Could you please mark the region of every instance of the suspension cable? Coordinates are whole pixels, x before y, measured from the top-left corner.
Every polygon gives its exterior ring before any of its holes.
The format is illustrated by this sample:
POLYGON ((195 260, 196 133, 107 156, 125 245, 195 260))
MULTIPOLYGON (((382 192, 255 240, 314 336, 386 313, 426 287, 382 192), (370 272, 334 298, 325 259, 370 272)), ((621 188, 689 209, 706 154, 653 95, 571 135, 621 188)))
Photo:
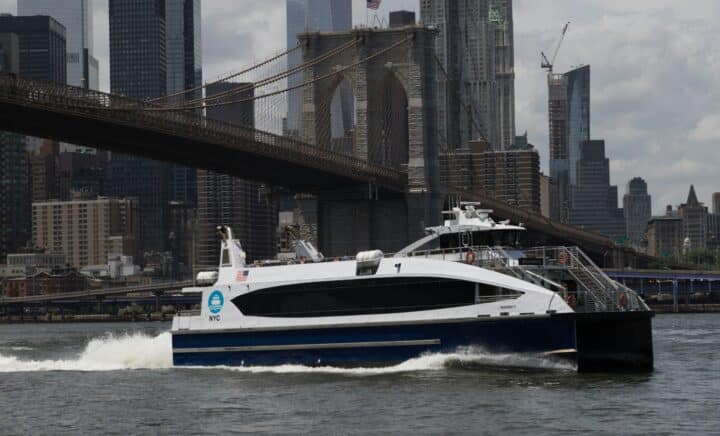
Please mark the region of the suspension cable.
POLYGON ((163 96, 148 100, 148 102, 158 102, 164 100, 196 91, 200 89, 204 89, 209 86, 229 80, 254 70, 260 67, 268 64, 303 47, 299 44, 291 49, 265 60, 260 63, 253 65, 245 69, 221 78, 212 82, 207 82, 203 85, 199 85, 195 87, 168 95, 163 96))
MULTIPOLYGON (((180 111, 223 106, 246 102, 269 97, 290 91, 296 89, 302 88, 323 80, 337 75, 381 55, 413 39, 413 35, 404 38, 381 50, 365 58, 336 70, 297 85, 265 94, 242 99, 196 106, 188 106, 179 108, 175 107, 149 108, 133 108, 128 110, 157 111, 180 111)), ((123 110, 121 107, 119 110, 123 110)))
MULTIPOLYGON (((297 85, 265 94, 242 99, 209 104, 203 104, 191 106, 177 107, 162 107, 158 106, 148 107, 106 107, 100 106, 91 108, 95 110, 122 111, 155 112, 175 112, 225 106, 256 100, 269 97, 308 86, 315 83, 337 75, 368 61, 373 59, 401 45, 414 39, 414 35, 410 35, 375 53, 367 57, 345 66, 334 71, 315 78, 297 85)), ((89 107, 69 104, 64 106, 70 108, 77 108, 86 109, 89 107)))
POLYGON ((192 107, 194 103, 205 102, 205 103, 243 93, 250 90, 259 88, 281 80, 326 60, 347 49, 359 43, 359 39, 354 39, 341 45, 322 54, 322 55, 307 61, 290 69, 261 80, 256 82, 250 83, 245 86, 219 93, 212 96, 190 100, 181 104, 172 106, 176 108, 192 107))

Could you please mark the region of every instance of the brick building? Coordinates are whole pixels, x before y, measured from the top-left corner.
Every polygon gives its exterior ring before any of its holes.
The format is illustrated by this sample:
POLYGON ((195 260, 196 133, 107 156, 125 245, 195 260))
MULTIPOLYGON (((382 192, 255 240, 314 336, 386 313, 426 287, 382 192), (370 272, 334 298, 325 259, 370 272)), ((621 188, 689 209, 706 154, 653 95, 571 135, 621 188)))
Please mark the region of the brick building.
POLYGON ((69 271, 58 274, 53 274, 45 272, 40 272, 28 277, 7 279, 2 282, 2 295, 6 297, 22 297, 38 295, 46 295, 85 290, 88 285, 88 281, 87 277, 75 271, 69 271))

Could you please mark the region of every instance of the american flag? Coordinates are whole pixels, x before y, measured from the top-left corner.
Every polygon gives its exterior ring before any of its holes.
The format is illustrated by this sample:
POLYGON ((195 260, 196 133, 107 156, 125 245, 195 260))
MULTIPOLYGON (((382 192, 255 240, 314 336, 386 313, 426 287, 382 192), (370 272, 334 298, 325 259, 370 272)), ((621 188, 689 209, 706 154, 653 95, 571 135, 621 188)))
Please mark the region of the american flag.
POLYGON ((249 274, 249 270, 244 270, 242 271, 238 271, 236 277, 236 281, 238 282, 242 282, 246 281, 249 274))
POLYGON ((375 10, 379 9, 381 1, 382 0, 367 0, 367 8, 375 10))

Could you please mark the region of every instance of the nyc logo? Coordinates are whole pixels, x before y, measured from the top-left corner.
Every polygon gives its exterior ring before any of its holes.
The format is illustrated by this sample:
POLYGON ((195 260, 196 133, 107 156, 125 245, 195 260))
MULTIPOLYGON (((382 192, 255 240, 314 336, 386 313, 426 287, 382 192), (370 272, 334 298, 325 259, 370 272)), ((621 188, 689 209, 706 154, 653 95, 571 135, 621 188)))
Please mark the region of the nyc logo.
POLYGON ((213 314, 217 314, 221 311, 224 304, 224 298, 222 293, 218 290, 214 290, 210 295, 208 299, 208 307, 209 311, 213 314))

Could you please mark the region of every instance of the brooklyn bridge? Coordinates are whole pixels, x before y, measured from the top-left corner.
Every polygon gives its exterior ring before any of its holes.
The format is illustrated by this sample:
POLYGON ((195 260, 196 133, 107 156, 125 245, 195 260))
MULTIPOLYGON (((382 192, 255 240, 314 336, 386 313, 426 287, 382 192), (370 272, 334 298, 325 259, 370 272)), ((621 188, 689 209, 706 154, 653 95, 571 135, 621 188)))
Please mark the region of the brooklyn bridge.
POLYGON ((522 222, 528 229, 527 236, 532 244, 581 245, 599 265, 624 266, 646 263, 649 258, 618 246, 603 236, 555 222, 538 213, 514 207, 480 192, 470 192, 460 187, 440 183, 439 154, 458 145, 446 142, 449 135, 438 127, 437 91, 448 80, 432 48, 435 30, 426 27, 410 26, 390 29, 356 29, 344 32, 300 34, 300 45, 219 79, 215 84, 253 74, 252 84, 204 98, 201 87, 152 101, 138 101, 123 96, 7 75, 0 77, 0 129, 195 167, 209 169, 278 187, 289 192, 311 194, 318 198, 318 240, 321 250, 329 255, 374 247, 392 252, 422 234, 424 227, 439 224, 442 209, 448 195, 461 195, 463 199, 480 201, 499 218, 522 222), (354 127, 349 145, 340 146, 333 140, 331 102, 341 85, 350 88, 354 102, 354 127), (208 109, 246 103, 255 104, 255 119, 245 124, 225 123, 205 116, 208 109), (301 96, 302 118, 297 132, 284 131, 266 120, 276 120, 287 108, 293 94, 301 96), (302 51, 302 64, 287 69, 286 56, 295 51, 302 51), (292 75, 303 77, 297 85, 286 81, 292 75))

